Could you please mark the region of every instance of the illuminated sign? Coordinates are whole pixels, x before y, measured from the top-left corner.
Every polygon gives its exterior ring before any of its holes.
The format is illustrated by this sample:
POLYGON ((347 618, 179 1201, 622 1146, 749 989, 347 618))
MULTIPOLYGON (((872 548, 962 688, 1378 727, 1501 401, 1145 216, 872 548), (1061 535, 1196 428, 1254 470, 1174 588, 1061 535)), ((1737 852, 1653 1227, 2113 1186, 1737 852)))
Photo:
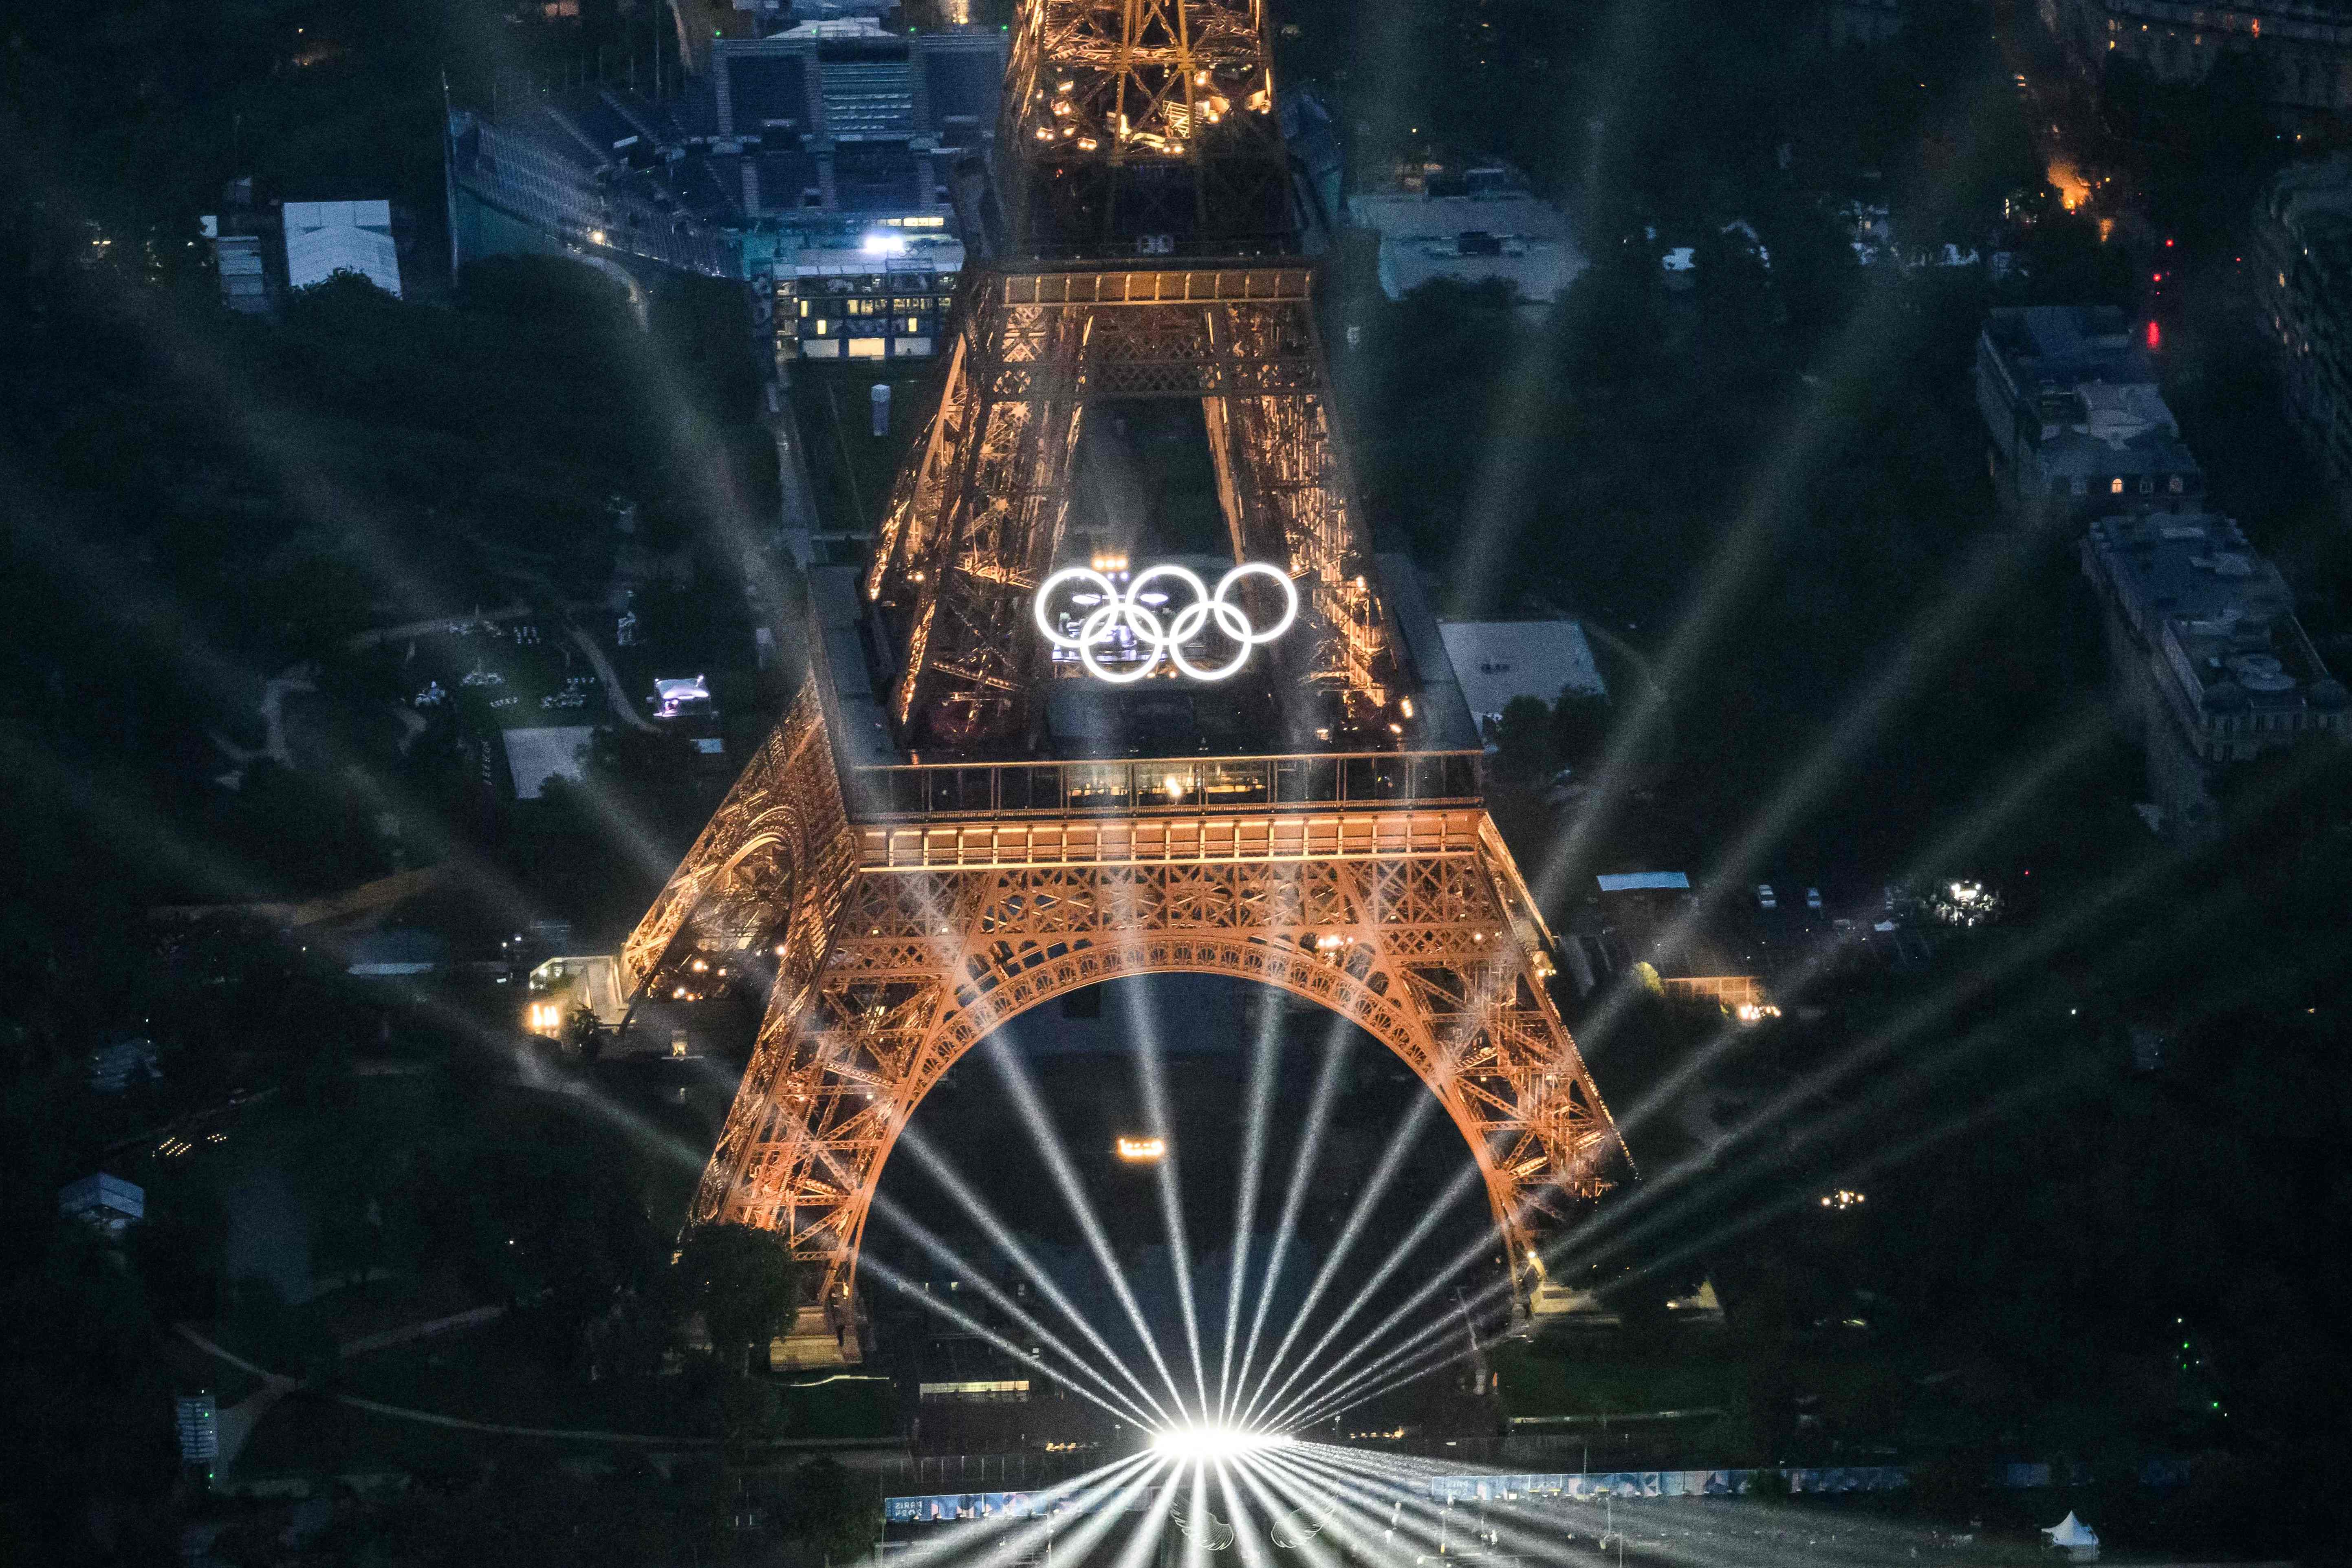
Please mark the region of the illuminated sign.
POLYGON ((1204 681, 1221 681, 1241 671, 1255 647, 1280 638, 1297 619, 1298 591, 1285 572, 1266 563, 1250 563, 1233 567, 1212 591, 1201 576, 1182 565, 1165 563, 1146 567, 1123 588, 1110 576, 1091 567, 1070 566, 1055 573, 1042 584, 1034 600, 1034 623, 1061 658, 1074 655, 1095 679, 1116 684, 1132 683, 1152 675, 1165 660, 1184 675, 1204 681), (1273 626, 1261 631, 1230 595, 1236 584, 1253 576, 1266 579, 1278 588, 1284 608, 1273 626), (1216 632, 1238 646, 1228 662, 1208 665, 1197 664, 1187 651, 1213 626, 1216 632), (1171 611, 1170 586, 1191 593, 1192 601, 1171 611), (1052 601, 1066 589, 1068 608, 1057 616, 1052 601), (1125 667, 1117 669, 1103 662, 1107 656, 1125 667))
POLYGON ((1122 1136, 1117 1140, 1116 1152, 1122 1161, 1133 1163, 1155 1163, 1162 1160, 1166 1152, 1166 1142, 1160 1138, 1138 1138, 1122 1136))

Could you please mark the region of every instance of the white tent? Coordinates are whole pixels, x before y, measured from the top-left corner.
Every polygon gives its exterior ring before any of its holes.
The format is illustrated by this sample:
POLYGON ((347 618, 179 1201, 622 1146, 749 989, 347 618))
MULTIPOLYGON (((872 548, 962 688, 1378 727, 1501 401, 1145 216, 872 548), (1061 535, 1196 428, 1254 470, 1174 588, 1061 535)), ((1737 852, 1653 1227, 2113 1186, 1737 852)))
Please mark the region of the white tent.
POLYGON ((2058 1525, 2044 1528, 2042 1531, 2052 1548, 2067 1550, 2071 1558, 2080 1561, 2095 1560, 2098 1545, 2098 1536, 2071 1511, 2058 1525))
POLYGON ((357 272, 396 299, 401 293, 396 247, 392 233, 389 203, 382 200, 283 204, 281 210, 287 247, 289 288, 301 289, 324 281, 339 271, 357 272))

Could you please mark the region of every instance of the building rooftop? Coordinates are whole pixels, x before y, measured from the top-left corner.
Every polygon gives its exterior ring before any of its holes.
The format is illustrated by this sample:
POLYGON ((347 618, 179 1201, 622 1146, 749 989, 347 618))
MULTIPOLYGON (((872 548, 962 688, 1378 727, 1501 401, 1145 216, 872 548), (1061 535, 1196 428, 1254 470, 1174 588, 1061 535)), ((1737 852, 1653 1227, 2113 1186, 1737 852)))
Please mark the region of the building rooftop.
POLYGON ((2152 514, 2105 518, 2089 525, 2090 540, 2134 628, 2148 636, 2154 618, 2177 616, 2206 620, 2231 615, 2240 619, 2267 619, 2292 612, 2292 595, 2274 564, 2255 553, 2234 521, 2209 513, 2152 514))
POLYGON ((2153 355, 2132 335, 2129 321, 2119 308, 2084 306, 2000 307, 1990 311, 1983 335, 2011 368, 2020 387, 2071 387, 2093 381, 2154 389, 2158 380, 2153 355))
POLYGON ((1566 689, 1605 699, 1607 692, 1580 624, 1572 618, 1559 618, 1503 621, 1446 621, 1439 626, 1450 661, 1471 712, 1482 721, 1497 718, 1511 700, 1527 695, 1553 705, 1566 689))
MULTIPOLYGON (((1045 681, 1045 725, 1032 757, 1038 761, 1095 757, 1257 757, 1289 754, 1296 749, 1252 726, 1249 716, 1260 710, 1234 694, 1179 680, 1156 679, 1117 689, 1076 679, 1045 681)), ((850 771, 904 766, 918 760, 898 747, 885 706, 896 655, 863 603, 857 568, 832 566, 809 571, 813 628, 830 678, 824 689, 830 738, 837 765, 850 771)), ((1478 731, 1412 564, 1401 555, 1379 554, 1373 558, 1402 661, 1417 679, 1412 689, 1419 714, 1405 750, 1419 752, 1473 752, 1480 748, 1478 731)), ((952 760, 926 751, 919 760, 925 763, 952 760)))
POLYGON ((58 1189, 58 1210, 62 1215, 82 1218, 119 1233, 125 1225, 143 1218, 144 1195, 142 1187, 103 1173, 80 1179, 58 1189))
POLYGON ((2200 468, 2159 389, 2156 362, 2122 311, 2110 306, 1999 308, 1988 313, 1979 361, 1979 393, 1987 417, 2006 451, 2012 435, 2033 450, 2040 472, 2051 480, 2074 480, 2084 492, 2179 495, 2200 491, 2200 468))
POLYGON ((1542 304, 1556 299, 1589 265, 1562 212, 1527 191, 1503 191, 1457 195, 1432 195, 1426 192, 1361 193, 1348 198, 1350 221, 1381 236, 1379 269, 1383 290, 1391 299, 1400 299, 1425 282, 1440 277, 1468 284, 1500 279, 1514 284, 1523 300, 1542 304))
POLYGON ((280 211, 288 264, 288 288, 299 289, 320 283, 345 270, 364 278, 387 293, 399 298, 401 282, 390 203, 384 200, 316 202, 284 202, 280 211))
POLYGON ((700 271, 761 276, 778 253, 807 245, 854 247, 877 220, 919 213, 947 222, 946 187, 957 158, 982 150, 993 133, 1007 39, 998 28, 963 27, 920 33, 886 33, 868 16, 811 21, 769 37, 713 39, 707 70, 678 97, 656 101, 603 87, 502 105, 495 121, 461 110, 451 117, 452 157, 460 185, 543 226, 551 221, 572 238, 700 271))
POLYGON ((2263 196, 2263 208, 2270 218, 2298 236, 2320 219, 2333 220, 2331 226, 2339 226, 2347 220, 2352 220, 2352 155, 2339 154, 2326 160, 2291 165, 2276 176, 2263 196))
POLYGON ((593 726, 575 725, 510 728, 500 731, 516 797, 521 800, 540 799, 551 778, 577 783, 585 777, 585 754, 593 744, 593 726))
POLYGON ((2236 523, 2215 514, 2152 514, 2102 519, 2089 526, 2084 552, 2134 633, 2162 657, 2191 701, 2214 713, 2340 710, 2347 704, 2346 688, 2328 672, 2293 615, 2293 594, 2273 563, 2254 552, 2236 523))

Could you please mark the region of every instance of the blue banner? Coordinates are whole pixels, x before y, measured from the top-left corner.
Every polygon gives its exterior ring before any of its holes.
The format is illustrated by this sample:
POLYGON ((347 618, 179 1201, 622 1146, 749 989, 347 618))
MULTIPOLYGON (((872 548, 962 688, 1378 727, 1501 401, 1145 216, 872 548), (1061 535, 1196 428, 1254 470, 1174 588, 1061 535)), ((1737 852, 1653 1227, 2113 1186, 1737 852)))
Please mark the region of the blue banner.
MULTIPOLYGON (((1750 1493, 1759 1469, 1713 1469, 1497 1475, 1476 1474, 1434 1477, 1426 1481, 1427 1495, 1440 1503, 1559 1498, 1598 1500, 1606 1498, 1718 1497, 1750 1493)), ((1900 1466, 1780 1469, 1793 1493, 1835 1493, 1896 1489, 1909 1485, 1909 1473, 1900 1466)))
MULTIPOLYGON (((886 1523, 908 1523, 1032 1517, 1033 1495, 1019 1490, 894 1497, 882 1500, 886 1523)), ((1049 1502, 1045 1511, 1068 1505, 1065 1502, 1049 1502)))

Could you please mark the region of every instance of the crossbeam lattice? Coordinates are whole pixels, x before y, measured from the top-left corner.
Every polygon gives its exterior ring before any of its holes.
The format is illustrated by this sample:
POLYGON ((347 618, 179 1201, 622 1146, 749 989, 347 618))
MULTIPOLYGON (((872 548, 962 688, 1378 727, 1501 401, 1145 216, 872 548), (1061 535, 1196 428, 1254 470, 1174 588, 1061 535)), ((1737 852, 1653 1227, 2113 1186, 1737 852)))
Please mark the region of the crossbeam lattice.
POLYGON ((1477 1159, 1496 1220, 1517 1258, 1562 1199, 1597 1196, 1619 1146, 1608 1112, 1545 989, 1550 963, 1505 850, 1488 827, 1466 852, 1381 857, 912 870, 862 868, 852 873, 818 973, 778 984, 740 1094, 695 1200, 695 1218, 777 1229, 799 1257, 823 1266, 827 1301, 847 1299, 871 1197, 897 1134, 938 1079, 989 1031, 1061 993, 1125 975, 1177 972, 1218 973, 1277 986, 1326 1005, 1390 1046, 1439 1098, 1477 1159))
POLYGON ((1258 0, 1027 0, 1009 62, 998 139, 1003 199, 1013 254, 1045 258, 1134 254, 1139 242, 1193 250, 1264 252, 1289 248, 1293 227, 1289 184, 1258 0))
POLYGON ((1086 405, 1105 398, 1177 395, 1202 401, 1224 513, 1237 558, 1281 563, 1305 592, 1307 633, 1283 650, 1286 678, 1330 697, 1340 723, 1377 730, 1392 695, 1392 650, 1362 545, 1363 529, 1337 444, 1306 268, 977 275, 967 286, 938 405, 887 503, 865 584, 867 596, 905 609, 907 656, 888 704, 894 720, 916 743, 970 745, 1017 739, 1040 678, 1037 639, 1025 634, 1029 597, 1058 555, 1070 493, 1072 460, 1086 405))

